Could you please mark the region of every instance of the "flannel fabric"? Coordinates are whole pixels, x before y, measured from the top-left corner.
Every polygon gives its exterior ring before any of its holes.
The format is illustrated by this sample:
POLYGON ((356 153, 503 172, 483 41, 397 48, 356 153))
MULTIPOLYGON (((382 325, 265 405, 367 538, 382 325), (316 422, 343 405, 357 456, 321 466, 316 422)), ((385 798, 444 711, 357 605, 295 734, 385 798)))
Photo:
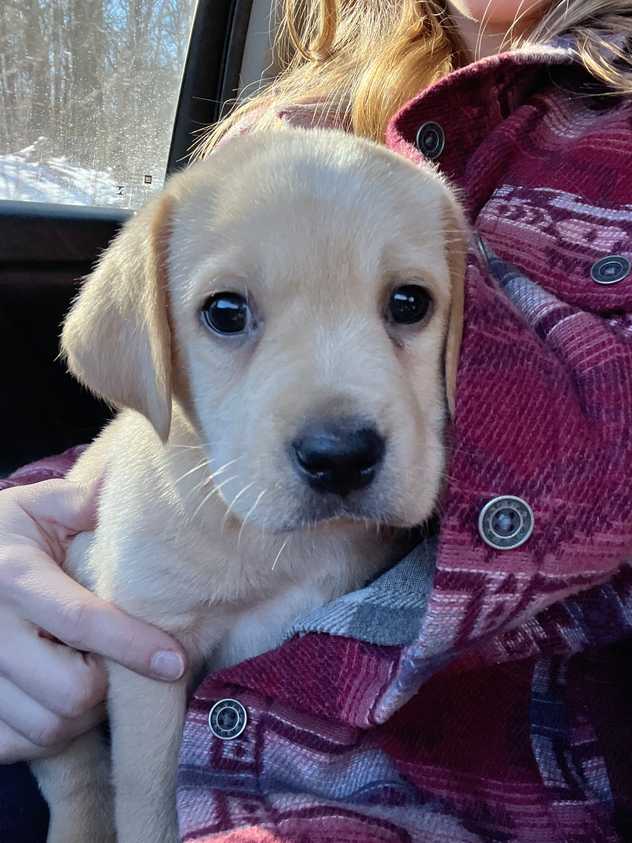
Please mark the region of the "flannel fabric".
MULTIPOLYGON (((178 778, 178 807, 182 839, 202 843, 426 842, 599 843, 632 840, 632 719, 630 715, 632 620, 632 273, 611 285, 594 282, 594 263, 611 254, 632 261, 632 99, 598 98, 568 40, 554 46, 491 57, 453 73, 407 104, 388 126, 387 145, 418 163, 423 159, 415 144, 418 129, 430 121, 441 126, 446 143, 436 165, 462 192, 475 233, 468 258, 464 331, 459 367, 452 451, 439 528, 401 563, 363 589, 299 620, 280 648, 206 678, 192 697, 184 731, 178 778), (498 495, 517 495, 532 506, 535 528, 527 542, 514 550, 494 551, 478 534, 481 507, 498 495), (235 741, 213 737, 207 724, 211 705, 223 698, 236 698, 247 708, 248 726, 235 741)), ((277 119, 309 125, 305 107, 280 111, 277 119)))

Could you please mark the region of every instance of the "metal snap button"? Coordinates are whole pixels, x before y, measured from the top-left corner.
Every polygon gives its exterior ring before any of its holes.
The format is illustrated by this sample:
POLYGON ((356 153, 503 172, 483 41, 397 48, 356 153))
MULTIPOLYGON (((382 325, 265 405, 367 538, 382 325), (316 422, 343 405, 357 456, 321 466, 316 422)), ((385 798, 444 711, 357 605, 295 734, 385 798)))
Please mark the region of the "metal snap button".
POLYGON ((488 502, 482 509, 479 516, 478 529, 482 539, 490 546, 499 550, 507 550, 517 548, 526 542, 533 532, 534 524, 534 516, 531 507, 521 498, 514 496, 499 496, 488 502))
POLYGON ((591 268, 591 276, 594 281, 599 284, 606 285, 615 284, 629 276, 632 270, 632 265, 629 259, 620 255, 609 255, 595 262, 591 268))
POLYGON ((209 729, 214 736, 222 740, 233 740, 242 734, 246 727, 247 723, 247 712, 245 708, 238 700, 227 698, 218 701, 213 705, 209 713, 208 719, 209 729))
POLYGON ((434 160, 438 158, 444 150, 445 144, 445 134, 441 126, 435 122, 429 121, 421 125, 417 131, 415 143, 417 148, 424 156, 430 160, 434 160))

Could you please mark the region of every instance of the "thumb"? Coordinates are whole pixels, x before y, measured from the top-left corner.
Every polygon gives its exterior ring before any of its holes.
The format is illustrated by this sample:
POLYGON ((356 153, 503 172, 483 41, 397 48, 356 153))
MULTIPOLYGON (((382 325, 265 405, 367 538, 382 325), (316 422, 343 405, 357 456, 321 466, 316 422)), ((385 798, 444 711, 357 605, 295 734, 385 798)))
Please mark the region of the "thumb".
POLYGON ((95 530, 97 523, 97 504, 103 478, 99 477, 86 485, 63 479, 45 481, 20 488, 20 506, 38 523, 45 523, 60 528, 60 532, 65 533, 65 538, 80 532, 95 530))
POLYGON ((9 596, 22 617, 74 649, 95 653, 116 661, 134 671, 150 677, 171 681, 179 679, 186 670, 186 654, 177 640, 161 630, 123 611, 111 603, 101 599, 72 579, 46 556, 33 552, 24 561, 20 587, 9 596))

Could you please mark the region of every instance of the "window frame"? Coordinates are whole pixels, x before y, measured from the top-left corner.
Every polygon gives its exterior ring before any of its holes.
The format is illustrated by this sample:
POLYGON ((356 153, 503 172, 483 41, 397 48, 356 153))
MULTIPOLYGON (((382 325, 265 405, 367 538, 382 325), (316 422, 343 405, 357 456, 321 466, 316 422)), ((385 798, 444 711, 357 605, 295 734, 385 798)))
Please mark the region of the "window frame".
POLYGON ((189 161, 192 146, 199 137, 199 130, 216 122, 222 115, 228 101, 237 95, 240 74, 253 0, 199 0, 194 17, 176 111, 167 166, 167 175, 186 166, 189 161), (215 58, 209 61, 209 53, 215 58))

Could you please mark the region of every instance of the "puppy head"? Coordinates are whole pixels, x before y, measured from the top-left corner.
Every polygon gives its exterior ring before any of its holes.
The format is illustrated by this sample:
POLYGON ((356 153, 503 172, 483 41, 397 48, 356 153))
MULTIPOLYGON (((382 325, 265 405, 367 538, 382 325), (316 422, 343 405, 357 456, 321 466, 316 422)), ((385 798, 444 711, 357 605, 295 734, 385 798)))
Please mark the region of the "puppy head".
POLYGON ((459 340, 466 230, 462 214, 450 191, 432 169, 420 169, 378 146, 336 132, 286 130, 233 139, 206 161, 171 179, 163 196, 148 206, 124 229, 85 286, 65 324, 62 341, 72 371, 94 391, 118 405, 134 408, 149 418, 164 441, 168 435, 173 382, 215 468, 226 465, 218 491, 235 516, 279 532, 321 523, 359 519, 412 527, 431 515, 439 489, 444 461, 443 428, 454 385, 459 340))

